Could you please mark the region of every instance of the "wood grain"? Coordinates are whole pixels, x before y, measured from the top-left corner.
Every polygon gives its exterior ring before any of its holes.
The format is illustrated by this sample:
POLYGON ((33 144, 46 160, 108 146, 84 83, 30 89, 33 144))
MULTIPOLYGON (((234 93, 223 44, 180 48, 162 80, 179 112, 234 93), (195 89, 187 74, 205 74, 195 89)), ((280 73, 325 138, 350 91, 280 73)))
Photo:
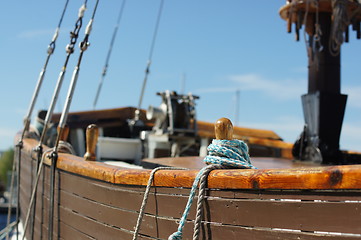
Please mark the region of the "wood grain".
MULTIPOLYGON (((339 166, 303 167, 288 169, 257 169, 253 170, 247 169, 217 170, 211 172, 209 176, 208 186, 211 188, 224 189, 361 189, 361 165, 343 165, 339 166)), ((112 183, 134 185, 146 185, 151 170, 142 170, 127 169, 109 165, 99 162, 93 162, 85 161, 81 158, 68 154, 61 153, 57 163, 57 167, 62 170, 88 177, 105 181, 112 183)), ((190 187, 198 171, 190 170, 164 170, 156 173, 154 183, 156 186, 169 187, 190 187)), ((30 139, 24 139, 25 145, 23 155, 30 155, 32 150, 31 143, 35 143, 30 139)))
POLYGON ((94 124, 92 124, 88 126, 86 132, 86 152, 84 156, 84 159, 87 161, 95 161, 96 159, 96 153, 95 155, 97 141, 98 141, 99 132, 99 128, 94 124))
MULTIPOLYGON (((361 195, 359 190, 312 190, 302 191, 298 190, 254 189, 237 189, 221 190, 216 188, 208 190, 204 208, 204 216, 202 224, 202 238, 207 239, 265 239, 286 239, 329 240, 360 239, 359 235, 348 235, 344 236, 315 233, 311 231, 354 233, 361 234, 361 195), (293 232, 285 230, 293 228, 293 232)), ((55 221, 54 238, 69 239, 68 237, 79 239, 131 239, 132 233, 144 192, 144 187, 139 185, 117 184, 82 176, 58 169, 56 177, 55 192, 55 206, 58 206, 54 217, 55 221)), ((177 222, 181 216, 190 190, 182 186, 176 187, 152 187, 141 230, 141 239, 150 239, 154 238, 165 239, 177 229, 177 222)), ((49 166, 44 166, 44 186, 40 186, 37 198, 35 239, 45 238, 47 230, 47 214, 49 203, 49 166)), ((28 201, 29 191, 28 187, 30 183, 22 182, 30 178, 33 160, 24 158, 21 181, 21 216, 23 220, 28 201)), ((191 221, 195 213, 195 206, 193 206, 184 230, 184 239, 191 239, 193 226, 191 221)), ((341 177, 338 173, 333 173, 333 183, 337 184, 341 177)), ((162 174, 155 174, 156 185, 161 185, 162 174)), ((198 171, 178 171, 186 173, 198 171)), ((175 176, 166 176, 167 180, 175 176)))

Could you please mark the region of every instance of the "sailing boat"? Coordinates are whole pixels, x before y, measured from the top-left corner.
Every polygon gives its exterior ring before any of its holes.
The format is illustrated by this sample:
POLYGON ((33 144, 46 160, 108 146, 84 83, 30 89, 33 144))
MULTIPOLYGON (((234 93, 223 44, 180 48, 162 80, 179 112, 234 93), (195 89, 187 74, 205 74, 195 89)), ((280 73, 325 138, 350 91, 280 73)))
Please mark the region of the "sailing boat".
MULTIPOLYGON (((340 126, 343 116, 345 97, 338 92, 327 92, 318 85, 319 75, 329 70, 328 61, 338 61, 339 53, 328 54, 326 42, 336 40, 326 33, 332 21, 337 19, 335 12, 352 11, 357 25, 359 3, 351 1, 338 1, 342 6, 330 1, 300 1, 292 0, 280 10, 281 17, 288 21, 288 25, 296 24, 296 35, 303 22, 312 38, 309 57, 310 71, 310 92, 303 97, 304 103, 306 126, 298 142, 293 146, 283 142, 278 135, 271 131, 233 127, 227 119, 218 120, 214 131, 214 124, 198 121, 195 112, 196 96, 167 91, 157 94, 163 99, 159 108, 151 107, 146 111, 140 108, 125 108, 69 113, 47 117, 59 126, 55 142, 49 137, 49 147, 23 131, 17 150, 19 185, 20 221, 27 224, 32 215, 31 228, 24 233, 27 238, 102 239, 166 239, 170 236, 174 239, 184 238, 225 239, 361 239, 360 188, 361 165, 348 163, 359 163, 359 155, 340 151, 338 145, 340 126), (248 150, 242 141, 243 166, 229 168, 217 165, 210 165, 208 175, 204 175, 206 186, 201 181, 197 205, 190 206, 189 194, 195 194, 199 169, 204 169, 203 157, 181 156, 196 151, 200 155, 204 154, 204 150, 214 136, 220 141, 230 141, 234 138, 240 138, 248 142, 251 152, 253 167, 248 160, 248 150), (164 166, 154 170, 125 165, 117 166, 98 160, 119 159, 147 167, 164 166), (326 107, 330 98, 335 102, 333 115, 338 116, 334 121, 327 117, 330 113, 326 107), (325 134, 324 116, 332 126, 332 135, 325 134), (144 149, 143 154, 149 159, 141 159, 136 149, 144 149), (313 18, 317 24, 306 22, 313 18), (129 124, 130 120, 136 120, 137 124, 129 124), (301 161, 286 160, 295 157, 301 161), (320 39, 318 30, 324 33, 320 39), (169 154, 167 158, 157 158, 169 154), (195 223, 194 234, 192 228, 195 223)), ((333 50, 339 49, 341 43, 336 41, 333 50)), ((337 85, 337 73, 332 82, 337 85)), ((76 71, 73 80, 78 76, 76 71)))

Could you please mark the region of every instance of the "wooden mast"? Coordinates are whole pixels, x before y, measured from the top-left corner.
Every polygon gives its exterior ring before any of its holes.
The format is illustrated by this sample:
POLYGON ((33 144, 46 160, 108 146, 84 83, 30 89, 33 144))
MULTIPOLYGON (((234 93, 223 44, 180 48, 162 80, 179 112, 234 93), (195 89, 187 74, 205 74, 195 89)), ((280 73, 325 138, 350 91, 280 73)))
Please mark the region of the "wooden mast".
MULTIPOLYGON (((304 112, 306 128, 306 134, 308 142, 305 147, 300 158, 307 158, 311 160, 318 160, 325 164, 332 163, 342 163, 339 145, 341 131, 346 103, 347 95, 341 94, 340 89, 341 82, 340 71, 340 52, 336 55, 331 55, 329 45, 331 32, 332 18, 332 14, 328 12, 320 12, 318 18, 319 25, 322 35, 319 41, 323 47, 322 51, 316 51, 312 52, 312 47, 313 43, 311 40, 308 49, 308 93, 302 96, 302 100, 304 112), (314 155, 310 154, 307 149, 318 148, 322 155, 322 159, 315 159, 314 155)), ((313 39, 311 35, 310 39, 313 39)))
POLYGON ((361 15, 358 10, 361 6, 359 2, 346 0, 335 2, 328 0, 310 1, 288 0, 286 5, 280 9, 280 14, 283 19, 287 21, 287 31, 291 33, 293 23, 295 27, 296 40, 299 40, 299 31, 303 25, 305 30, 310 37, 307 41, 308 61, 308 93, 302 96, 303 109, 305 118, 305 126, 304 131, 294 145, 293 153, 294 157, 303 160, 310 160, 327 164, 340 164, 360 162, 360 159, 356 159, 341 152, 339 147, 339 143, 345 109, 347 99, 347 95, 341 94, 340 87, 341 83, 340 70, 340 54, 343 41, 348 41, 348 25, 352 24, 354 29, 357 33, 357 38, 361 37, 360 26, 361 15))

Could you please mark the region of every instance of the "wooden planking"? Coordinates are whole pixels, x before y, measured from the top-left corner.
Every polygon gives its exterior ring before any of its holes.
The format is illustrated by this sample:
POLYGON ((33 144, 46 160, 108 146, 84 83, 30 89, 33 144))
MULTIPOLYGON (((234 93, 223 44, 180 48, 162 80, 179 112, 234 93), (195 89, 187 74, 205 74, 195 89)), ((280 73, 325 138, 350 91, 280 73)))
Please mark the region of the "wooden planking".
POLYGON ((69 239, 86 240, 93 240, 96 239, 92 237, 85 234, 81 232, 69 225, 63 222, 60 222, 60 235, 62 239, 69 239))
POLYGON ((235 225, 252 226, 272 228, 278 228, 295 229, 307 231, 339 232, 361 234, 361 203, 319 202, 302 201, 300 202, 276 201, 262 200, 264 201, 246 200, 233 200, 235 201, 207 199, 208 208, 210 217, 209 221, 235 225))
MULTIPOLYGON (((298 233, 291 232, 277 231, 273 231, 265 229, 253 228, 249 228, 233 226, 226 226, 228 225, 221 226, 216 223, 207 223, 208 227, 210 228, 207 234, 212 236, 216 239, 222 239, 216 236, 227 236, 227 239, 237 239, 237 237, 243 236, 248 237, 244 239, 251 239, 250 236, 258 236, 254 239, 272 239, 276 238, 283 239, 303 239, 303 235, 307 239, 351 239, 349 238, 343 237, 341 238, 333 236, 326 236, 319 234, 298 233), (263 236, 267 232, 267 237, 263 236), (298 238, 301 236, 302 238, 298 238)), ((157 220, 158 226, 159 231, 157 236, 164 239, 175 230, 177 226, 174 220, 161 218, 157 220)), ((92 211, 87 205, 86 201, 81 201, 75 204, 79 206, 75 208, 75 211, 79 213, 86 214, 86 217, 99 220, 98 215, 103 215, 104 213, 102 208, 96 207, 97 211, 92 211), (78 209, 81 208, 82 203, 86 205, 82 209, 78 209)), ((149 224, 149 218, 150 217, 146 216, 143 225, 146 229, 142 233, 149 235, 152 233, 148 230, 149 224)), ((191 236, 192 224, 188 223, 184 232, 185 235, 191 236)), ((118 211, 113 210, 117 218, 122 218, 126 217, 127 221, 131 221, 129 217, 125 216, 118 211)), ((126 228, 131 229, 133 223, 134 223, 137 216, 137 213, 130 212, 129 214, 133 216, 132 224, 128 225, 126 228)), ((110 220, 104 215, 100 221, 108 221, 107 223, 108 225, 110 220)), ((105 206, 101 206, 104 208, 105 206)), ((155 226, 151 226, 152 228, 155 226)), ((351 238, 356 239, 358 238, 351 238)))
MULTIPOLYGON (((97 186, 102 185, 102 184, 106 186, 107 184, 109 187, 109 184, 104 183, 96 182, 97 186)), ((90 182, 94 182, 94 180, 89 179, 85 179, 85 183, 86 181, 90 182)), ((142 188, 136 187, 133 189, 138 190, 142 190, 142 188)), ((110 185, 115 188, 118 187, 122 187, 120 186, 114 185, 110 185)), ((75 178, 79 178, 79 176, 73 175, 71 176, 74 176, 75 178)), ((162 230, 163 229, 165 228, 161 227, 162 226, 164 225, 159 225, 159 228, 160 226, 162 230)), ((63 174, 67 175, 69 175, 71 174, 65 173, 63 174)), ((215 234, 213 230, 212 229, 212 234, 215 234)), ((157 197, 158 199, 156 200, 160 201, 159 198, 159 197, 157 197)), ((275 196, 280 196, 277 194, 275 194, 275 196)), ((169 199, 165 196, 163 197, 167 198, 169 202, 169 199)), ((163 189, 161 190, 166 191, 166 189, 163 189)), ((159 205, 162 205, 160 204, 162 203, 158 202, 159 205)), ((159 219, 158 221, 158 225, 160 221, 161 222, 159 219)), ((64 177, 61 179, 65 179, 64 177)), ((137 192, 135 191, 133 190, 133 192, 137 192)), ((222 229, 224 229, 223 227, 222 225, 222 229)), ((323 238, 319 238, 317 239, 321 239, 323 238)), ((84 179, 82 178, 81 178, 79 179, 84 179)), ((60 173, 62 174, 64 173, 60 173)), ((130 188, 129 186, 128 188, 130 188)))
MULTIPOLYGON (((252 239, 248 237, 254 237, 254 239, 275 239, 276 237, 280 239, 302 239, 304 235, 309 239, 351 239, 345 237, 340 238, 333 236, 327 236, 319 234, 313 234, 297 232, 273 231, 265 229, 240 227, 215 224, 206 223, 208 230, 206 234, 207 236, 211 236, 215 239, 224 239, 225 235, 229 239, 237 239, 239 237, 247 237, 246 239, 252 239)), ((93 211, 88 205, 87 200, 76 199, 69 194, 67 201, 71 202, 74 210, 76 211, 78 215, 106 223, 106 225, 114 224, 114 219, 113 222, 109 218, 109 214, 104 213, 104 209, 107 206, 100 206, 97 204, 96 211, 93 211)), ((167 219, 161 218, 157 220, 158 226, 158 235, 156 235, 152 229, 155 225, 149 226, 149 216, 145 216, 142 233, 151 236, 156 236, 165 239, 177 228, 176 222, 172 219, 167 219)), ((129 230, 134 226, 137 215, 135 212, 129 212, 129 216, 126 216, 119 211, 110 208, 108 211, 113 211, 117 217, 119 222, 122 222, 122 218, 132 223, 127 226, 122 226, 129 230)), ((192 225, 189 221, 184 232, 185 236, 191 236, 192 225)), ((91 229, 87 229, 88 234, 93 234, 91 229)), ((358 238, 351 238, 356 239, 358 238)))
POLYGON ((348 236, 332 235, 312 233, 302 232, 295 232, 283 230, 276 230, 256 228, 238 227, 234 226, 216 225, 210 225, 210 231, 206 231, 206 239, 218 239, 237 240, 241 239, 254 240, 273 240, 277 239, 281 240, 285 239, 290 240, 359 240, 361 237, 353 236, 348 236))
MULTIPOLYGON (((208 221, 234 225, 287 228, 294 229, 328 231, 343 231, 353 233, 361 233, 361 215, 360 211, 361 203, 326 202, 294 201, 280 201, 249 199, 222 199, 218 197, 209 197, 207 200, 212 218, 208 221), (262 218, 251 219, 242 217, 250 214, 253 216, 262 216, 262 218), (310 221, 310 219, 317 219, 317 221, 310 221), (265 218, 263 211, 267 214, 265 218), (345 231, 345 221, 347 228, 345 231), (327 221, 322 220, 325 217, 327 221)), ((61 187, 76 194, 100 203, 120 208, 138 211, 142 197, 142 193, 134 191, 122 191, 115 186, 110 188, 98 183, 92 183, 88 180, 88 189, 84 191, 85 182, 79 181, 79 188, 71 187, 69 183, 73 182, 70 176, 69 180, 62 183, 61 187)), ((187 200, 187 196, 176 195, 172 194, 159 194, 151 196, 148 203, 146 212, 166 217, 179 218, 187 200)), ((273 198, 279 198, 283 195, 273 194, 273 198)), ((194 216, 194 205, 189 215, 194 216)), ((335 195, 332 200, 336 200, 335 195)), ((285 199, 291 199, 286 196, 285 199)), ((327 198, 323 195, 323 199, 327 198)))
POLYGON ((60 217, 62 221, 84 233, 91 232, 92 236, 97 239, 130 239, 132 235, 131 233, 120 229, 116 229, 110 226, 101 223, 89 218, 81 216, 81 215, 72 211, 67 210, 60 206, 60 217))

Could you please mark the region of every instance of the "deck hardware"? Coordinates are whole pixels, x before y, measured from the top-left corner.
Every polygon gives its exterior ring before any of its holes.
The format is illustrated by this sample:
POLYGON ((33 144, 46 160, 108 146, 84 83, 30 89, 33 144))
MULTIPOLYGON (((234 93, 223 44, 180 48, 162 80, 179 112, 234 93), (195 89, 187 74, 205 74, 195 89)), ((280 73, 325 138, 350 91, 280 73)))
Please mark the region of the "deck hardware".
POLYGON ((96 153, 95 155, 97 141, 98 139, 99 132, 99 128, 94 124, 92 124, 88 126, 86 130, 86 152, 84 156, 85 160, 88 161, 95 161, 96 159, 96 153))

